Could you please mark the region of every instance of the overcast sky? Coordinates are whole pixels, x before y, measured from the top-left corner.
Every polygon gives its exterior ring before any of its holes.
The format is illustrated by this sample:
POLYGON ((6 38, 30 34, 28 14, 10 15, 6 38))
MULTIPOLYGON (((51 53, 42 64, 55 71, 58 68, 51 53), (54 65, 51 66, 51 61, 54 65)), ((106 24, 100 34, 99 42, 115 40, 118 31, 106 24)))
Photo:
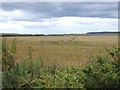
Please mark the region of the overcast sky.
POLYGON ((34 3, 30 2, 19 2, 15 3, 11 2, 4 2, 3 1, 2 6, 0 9, 0 33, 23 33, 42 34, 57 34, 62 33, 60 34, 67 33, 83 33, 95 31, 95 32, 104 31, 117 31, 118 29, 118 3, 116 2, 112 3, 114 2, 95 2, 83 2, 85 3, 79 2, 60 2, 62 3, 56 2, 38 2, 34 3))

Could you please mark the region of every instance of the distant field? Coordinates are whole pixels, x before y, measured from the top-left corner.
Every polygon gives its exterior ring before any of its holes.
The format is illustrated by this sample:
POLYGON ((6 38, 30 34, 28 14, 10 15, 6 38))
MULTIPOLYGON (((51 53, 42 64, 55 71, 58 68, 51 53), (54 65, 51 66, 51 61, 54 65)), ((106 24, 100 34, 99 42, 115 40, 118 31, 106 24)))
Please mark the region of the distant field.
POLYGON ((95 35, 97 36, 38 36, 20 37, 7 37, 8 43, 11 44, 12 40, 16 38, 17 38, 17 47, 16 60, 19 61, 19 60, 28 56, 28 48, 30 45, 33 51, 33 57, 37 57, 42 59, 44 63, 44 65, 52 65, 54 63, 58 65, 59 66, 65 66, 67 64, 80 65, 80 66, 87 62, 93 54, 94 56, 100 54, 98 53, 106 52, 105 48, 107 48, 109 49, 113 47, 117 46, 118 42, 118 36, 116 35, 106 35, 108 36, 102 35, 104 36, 98 35, 99 36, 95 35))

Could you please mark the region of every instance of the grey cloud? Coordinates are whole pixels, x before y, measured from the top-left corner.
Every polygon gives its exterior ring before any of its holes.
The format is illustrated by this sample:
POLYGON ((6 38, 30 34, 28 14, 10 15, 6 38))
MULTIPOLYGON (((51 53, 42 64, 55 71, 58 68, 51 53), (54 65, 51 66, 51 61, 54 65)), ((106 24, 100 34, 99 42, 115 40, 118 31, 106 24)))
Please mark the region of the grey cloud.
POLYGON ((117 18, 118 14, 117 11, 118 13, 118 3, 116 2, 117 3, 109 2, 99 2, 101 3, 95 2, 97 3, 93 2, 64 2, 61 3, 57 2, 58 3, 52 2, 38 2, 34 3, 26 2, 18 2, 20 3, 16 2, 17 3, 13 2, 4 2, 2 5, 2 9, 7 11, 18 10, 22 10, 27 13, 30 14, 36 15, 33 17, 31 16, 30 20, 34 21, 38 21, 42 18, 50 18, 59 17, 68 16, 85 17, 92 17, 109 18, 117 18))

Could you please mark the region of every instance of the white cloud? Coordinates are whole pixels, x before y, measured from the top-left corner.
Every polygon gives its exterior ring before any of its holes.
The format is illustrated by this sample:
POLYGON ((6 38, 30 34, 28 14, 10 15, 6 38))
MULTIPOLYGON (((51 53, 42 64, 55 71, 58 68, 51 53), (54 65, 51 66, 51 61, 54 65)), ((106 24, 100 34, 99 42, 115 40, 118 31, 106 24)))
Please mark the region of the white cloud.
POLYGON ((21 18, 19 17, 25 16, 25 13, 19 10, 9 11, 5 11, 0 9, 0 13, 1 11, 0 15, 2 20, 11 20, 17 18, 21 18))
POLYGON ((24 11, 20 10, 6 11, 5 11, 1 9, 0 10, 0 20, 1 22, 6 21, 17 20, 22 19, 20 20, 29 19, 32 17, 35 17, 33 15, 29 15, 31 14, 27 12, 28 13, 27 15, 24 11))
POLYGON ((118 29, 118 20, 115 18, 101 18, 85 17, 74 17, 68 16, 62 17, 41 19, 39 22, 29 21, 25 19, 27 18, 31 18, 32 16, 28 14, 23 11, 19 10, 10 11, 6 11, 0 10, 1 13, 0 14, 1 19, 0 20, 0 33, 32 33, 41 33, 45 34, 60 33, 84 33, 92 31, 117 31, 118 29), (19 21, 19 19, 23 19, 25 21, 19 21), (17 21, 15 20, 18 19, 17 21))

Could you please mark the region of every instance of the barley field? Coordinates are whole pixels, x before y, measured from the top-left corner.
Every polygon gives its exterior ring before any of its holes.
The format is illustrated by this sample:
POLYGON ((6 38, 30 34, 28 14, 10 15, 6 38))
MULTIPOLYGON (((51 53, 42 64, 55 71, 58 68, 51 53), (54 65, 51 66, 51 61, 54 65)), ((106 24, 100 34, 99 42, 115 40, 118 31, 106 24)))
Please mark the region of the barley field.
POLYGON ((117 46, 118 44, 118 36, 116 35, 93 35, 89 36, 31 36, 23 37, 25 36, 20 37, 7 37, 7 41, 11 46, 12 41, 16 38, 17 50, 16 54, 15 55, 16 61, 18 62, 22 59, 28 56, 29 52, 29 48, 30 46, 32 50, 32 54, 33 58, 36 57, 40 58, 42 59, 45 66, 49 66, 53 65, 53 63, 57 65, 58 66, 65 66, 70 64, 80 66, 85 64, 91 58, 93 58, 90 56, 94 55, 94 57, 101 53, 106 52, 107 52, 105 48, 109 49, 117 46))

